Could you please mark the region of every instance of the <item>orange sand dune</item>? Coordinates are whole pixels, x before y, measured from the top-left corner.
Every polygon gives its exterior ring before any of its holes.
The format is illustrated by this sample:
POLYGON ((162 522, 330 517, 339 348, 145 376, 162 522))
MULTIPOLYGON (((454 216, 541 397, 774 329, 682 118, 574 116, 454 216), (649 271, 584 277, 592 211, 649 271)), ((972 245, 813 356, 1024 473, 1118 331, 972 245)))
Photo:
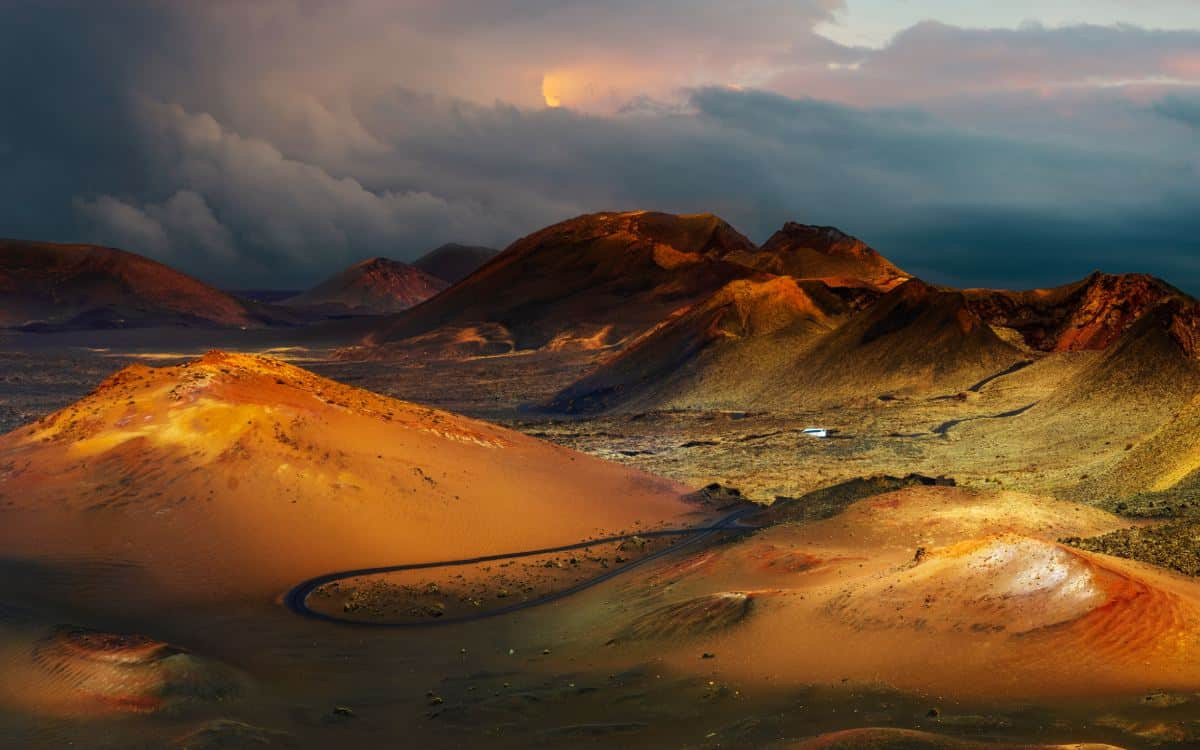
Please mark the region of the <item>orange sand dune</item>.
POLYGON ((138 365, 122 370, 77 404, 0 438, 0 542, 9 556, 35 558, 73 555, 134 563, 149 577, 151 590, 124 593, 151 599, 158 594, 206 599, 277 592, 312 575, 348 568, 457 558, 571 543, 596 534, 690 522, 680 486, 478 421, 347 387, 269 358, 215 352, 186 365, 156 369, 138 365))
POLYGON ((960 696, 1016 697, 1121 693, 1157 689, 1195 690, 1200 684, 1200 584, 1150 566, 1071 549, 1054 541, 1063 534, 1101 534, 1128 523, 1094 508, 1016 493, 976 493, 960 489, 920 487, 860 501, 838 517, 808 525, 777 525, 727 547, 709 550, 644 573, 628 589, 609 635, 615 647, 634 655, 656 650, 681 671, 694 669, 698 650, 730 657, 721 662, 724 674, 753 682, 834 683, 850 680, 960 696), (648 611, 665 622, 654 629, 646 626, 648 611))

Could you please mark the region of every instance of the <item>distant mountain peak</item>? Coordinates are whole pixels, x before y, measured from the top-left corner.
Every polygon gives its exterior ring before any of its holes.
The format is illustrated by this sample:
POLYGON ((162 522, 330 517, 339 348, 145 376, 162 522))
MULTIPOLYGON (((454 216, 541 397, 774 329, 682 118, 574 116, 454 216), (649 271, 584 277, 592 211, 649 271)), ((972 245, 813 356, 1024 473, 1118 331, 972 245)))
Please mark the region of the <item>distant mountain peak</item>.
POLYGON ((373 257, 359 262, 332 276, 308 291, 286 300, 284 304, 293 307, 319 308, 337 311, 372 314, 385 314, 405 310, 428 299, 447 287, 448 283, 407 264, 384 257, 373 257))
POLYGON ((241 327, 264 325, 264 320, 252 306, 168 266, 135 253, 101 246, 0 239, 0 327, 23 327, 33 330, 148 327, 167 325, 241 327))
POLYGON ((1079 281, 1055 288, 1023 291, 980 289, 965 290, 971 308, 991 325, 1011 329, 1020 334, 1030 348, 1043 351, 1095 350, 1108 348, 1151 309, 1166 299, 1188 299, 1185 294, 1164 281, 1146 274, 1111 274, 1095 271, 1079 281))
POLYGON ((454 243, 445 243, 412 262, 413 266, 435 277, 452 284, 457 283, 494 258, 500 252, 495 248, 454 243))
POLYGON ((588 346, 615 344, 643 333, 686 306, 706 298, 731 280, 761 275, 739 261, 758 252, 754 244, 726 222, 711 214, 675 215, 652 211, 591 213, 565 220, 517 240, 498 256, 430 302, 387 322, 365 340, 369 345, 400 343, 439 329, 474 329, 481 325, 499 325, 508 330, 516 348, 539 348, 555 342, 588 340, 588 346))
POLYGON ((851 285, 854 281, 861 282, 885 292, 911 278, 909 274, 893 264, 863 241, 835 227, 788 222, 768 239, 749 263, 756 268, 774 273, 790 275, 797 278, 821 278, 839 286, 851 285))

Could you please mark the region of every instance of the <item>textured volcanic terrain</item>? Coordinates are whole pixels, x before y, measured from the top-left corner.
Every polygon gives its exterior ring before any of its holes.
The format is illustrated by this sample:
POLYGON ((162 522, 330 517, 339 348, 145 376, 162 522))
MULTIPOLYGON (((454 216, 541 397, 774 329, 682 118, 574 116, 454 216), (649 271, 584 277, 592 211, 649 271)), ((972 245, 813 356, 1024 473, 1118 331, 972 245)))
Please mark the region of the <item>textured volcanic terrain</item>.
POLYGON ((1142 274, 1113 275, 1096 272, 1081 281, 1055 288, 1016 292, 997 290, 973 289, 964 291, 970 308, 991 325, 1012 330, 1032 349, 1051 352, 1103 349, 1111 345, 1147 311, 1166 298, 1187 296, 1159 279, 1142 274))
POLYGON ((880 395, 962 391, 986 377, 1024 360, 1020 350, 1002 340, 967 307, 961 293, 939 290, 917 280, 908 280, 856 314, 822 282, 799 282, 778 278, 766 283, 733 285, 715 299, 651 334, 557 397, 552 405, 564 410, 586 410, 624 403, 636 408, 764 408, 785 409, 875 398, 880 395))
POLYGON ((990 328, 968 310, 960 293, 939 290, 914 279, 897 287, 824 338, 795 362, 793 372, 774 373, 768 380, 780 389, 778 398, 783 404, 799 402, 821 403, 893 393, 964 390, 980 379, 1019 362, 1021 353, 997 337, 990 328), (792 393, 782 390, 790 381, 792 393))
POLYGON ((1077 406, 1085 402, 1103 401, 1112 407, 1134 397, 1159 403, 1162 408, 1179 409, 1200 385, 1200 306, 1192 300, 1170 299, 1151 308, 1085 369, 1059 389, 1054 401, 1077 406))
POLYGON ((868 728, 834 732, 801 741, 780 743, 771 746, 771 750, 1122 750, 1114 745, 1091 743, 1045 744, 1017 743, 962 739, 921 731, 881 728, 868 728))
POLYGON ((439 329, 467 329, 494 324, 508 330, 516 348, 599 346, 615 343, 648 330, 712 294, 730 280, 756 275, 755 271, 724 258, 733 253, 752 254, 756 247, 719 218, 711 215, 678 216, 647 212, 590 214, 552 226, 517 241, 487 265, 433 300, 396 317, 367 339, 367 344, 390 344, 439 329))
POLYGON ((70 626, 60 626, 39 632, 23 633, 17 639, 7 632, 0 639, 0 662, 7 678, 0 683, 0 704, 31 711, 36 714, 77 718, 127 714, 143 714, 182 710, 192 704, 230 699, 240 691, 242 679, 234 670, 166 643, 142 636, 108 633, 70 626))
MULTIPOLYGON (((1061 451, 1062 461, 1076 464, 1081 475, 1094 475, 1087 467, 1100 446, 1133 447, 1168 422, 1200 393, 1200 360, 1196 356, 1197 315, 1195 302, 1170 298, 1150 309, 1105 350, 1074 355, 1052 354, 1038 365, 1053 365, 1059 357, 1077 356, 1080 366, 1051 382, 1053 389, 1037 402, 1030 400, 1029 409, 1008 427, 1013 448, 1029 455, 1045 455, 1045 451, 1061 451)), ((982 436, 989 428, 979 421, 962 427, 960 437, 967 441, 982 436)))
POLYGON ((1156 689, 1194 690, 1200 683, 1200 647, 1193 636, 1200 623, 1200 584, 1150 566, 1072 549, 1055 541, 1066 533, 1102 533, 1127 523, 1100 510, 1018 493, 978 493, 955 488, 917 487, 862 500, 827 521, 773 526, 748 538, 658 566, 628 583, 621 599, 596 617, 611 619, 611 648, 632 658, 654 650, 674 669, 696 669, 696 653, 717 653, 726 679, 829 682, 872 681, 939 695, 1010 697, 1089 695, 1156 689))
POLYGON ((1178 493, 1183 500, 1194 500, 1200 487, 1200 350, 1200 304, 1171 301, 1150 312, 1127 334, 1126 339, 1090 371, 1083 373, 1087 380, 1082 386, 1107 390, 1111 402, 1120 403, 1119 398, 1140 393, 1139 404, 1121 409, 1125 419, 1140 419, 1147 411, 1157 417, 1157 427, 1143 440, 1131 443, 1120 461, 1110 470, 1079 488, 1079 494, 1093 493, 1111 497, 1126 497, 1140 493, 1178 493))
POLYGON ((825 279, 830 286, 869 286, 881 291, 887 291, 910 279, 911 275, 896 266, 863 242, 833 227, 815 226, 789 222, 766 241, 759 252, 744 259, 747 264, 764 271, 801 279, 825 279))
MULTIPOLYGON (((636 213, 583 216, 526 237, 438 296, 386 319, 322 321, 320 331, 170 330, 168 348, 123 349, 91 333, 5 333, 0 402, 12 431, 0 443, 0 747, 373 747, 400 738, 423 747, 745 747, 981 750, 1200 747, 1200 317, 1200 304, 1152 277, 1097 275, 1056 289, 1015 292, 939 288, 910 277, 861 242, 830 228, 789 224, 759 249, 715 217, 636 213), (191 338, 292 356, 321 375, 265 357, 188 349, 191 338), (379 359, 330 349, 373 329, 379 359), (720 529, 655 534, 737 515, 720 529), (525 434, 433 407, 510 422, 525 434), (526 408, 549 403, 572 417, 526 408)), ((337 310, 363 310, 370 295, 350 282, 337 310)), ((108 340, 162 341, 145 330, 111 333, 108 340)))
POLYGON ((410 265, 385 258, 377 257, 357 263, 324 281, 308 291, 286 300, 284 304, 295 307, 313 308, 333 313, 382 314, 398 312, 420 304, 449 286, 448 282, 410 265))
POLYGON ((455 558, 571 543, 597 533, 678 518, 689 511, 677 485, 487 424, 347 387, 269 358, 215 353, 177 368, 129 367, 113 376, 83 401, 0 439, 0 534, 7 554, 29 558, 67 554, 125 561, 154 581, 142 591, 205 598, 278 590, 317 573, 365 566, 455 558))
POLYGON ((785 369, 821 336, 833 329, 849 311, 849 305, 819 281, 798 282, 788 277, 777 277, 764 281, 739 280, 730 283, 707 300, 638 341, 556 397, 550 408, 571 412, 617 407, 635 408, 646 405, 724 405, 749 402, 760 373, 785 369))
POLYGON ((0 239, 0 327, 26 327, 36 329, 73 328, 115 328, 169 325, 241 326, 262 325, 263 319, 247 303, 154 261, 122 250, 88 245, 72 245, 0 239))
POLYGON ((496 256, 500 251, 491 247, 470 246, 453 243, 448 243, 433 250, 414 261, 411 265, 434 277, 451 284, 457 283, 496 256))

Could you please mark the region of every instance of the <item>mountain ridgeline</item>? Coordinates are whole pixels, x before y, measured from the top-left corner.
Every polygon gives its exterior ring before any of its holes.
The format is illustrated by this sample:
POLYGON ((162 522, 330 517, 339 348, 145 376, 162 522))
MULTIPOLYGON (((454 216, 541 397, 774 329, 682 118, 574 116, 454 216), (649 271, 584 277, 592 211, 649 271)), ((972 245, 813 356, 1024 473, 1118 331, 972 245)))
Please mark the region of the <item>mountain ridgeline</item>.
POLYGON ((760 247, 713 214, 681 215, 638 211, 588 214, 555 224, 517 240, 503 250, 446 244, 409 265, 380 257, 364 261, 279 304, 255 303, 226 294, 153 261, 116 249, 9 241, 0 242, 0 326, 30 330, 155 326, 257 327, 312 322, 339 316, 377 316, 348 331, 344 359, 457 358, 535 351, 576 352, 585 370, 541 407, 564 412, 660 409, 794 409, 911 396, 945 396, 968 391, 998 373, 1057 355, 1092 356, 1072 387, 1085 396, 1130 380, 1124 373, 1145 373, 1132 386, 1139 394, 1170 390, 1169 377, 1186 384, 1197 354, 1188 312, 1193 298, 1160 279, 1140 274, 1096 274, 1056 288, 1021 291, 942 288, 916 278, 862 241, 832 227, 787 223, 760 247))

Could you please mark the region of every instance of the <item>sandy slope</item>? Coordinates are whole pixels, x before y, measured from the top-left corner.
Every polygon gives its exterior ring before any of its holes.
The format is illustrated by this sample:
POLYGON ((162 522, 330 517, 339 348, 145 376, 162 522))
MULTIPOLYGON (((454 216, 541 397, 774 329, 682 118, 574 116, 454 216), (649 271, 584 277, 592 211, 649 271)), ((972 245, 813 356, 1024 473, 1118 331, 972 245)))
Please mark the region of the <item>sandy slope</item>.
POLYGON ((1148 490, 1174 476, 1181 479, 1194 447, 1188 438, 1171 438, 1165 433, 1187 422, 1186 415, 1177 417, 1200 392, 1200 363, 1193 337, 1198 329, 1195 303, 1170 299, 1152 308, 1106 350, 1094 353, 1054 354, 1013 378, 1010 388, 1020 382, 1029 387, 1038 378, 1043 384, 1027 390, 1029 409, 1013 420, 978 420, 955 427, 955 439, 964 444, 993 445, 1002 450, 1035 457, 1039 463, 1076 467, 1075 479, 1087 479, 1092 501, 1102 499, 1110 491, 1148 490), (1076 357, 1076 366, 1069 369, 1049 367, 1063 358, 1076 357), (1155 443, 1139 447, 1157 433, 1161 433, 1155 443), (1107 476, 1106 482, 1097 484, 1096 477, 1107 476))
POLYGON ((631 603, 615 615, 613 656, 628 657, 658 648, 675 669, 693 671, 698 651, 717 653, 724 674, 750 681, 838 683, 844 679, 957 696, 1012 697, 1129 693, 1150 689, 1194 689, 1200 685, 1200 646, 1192 635, 1200 624, 1200 584, 1153 567, 1071 549, 1054 541, 1062 535, 1102 533, 1128 523, 1096 509, 1018 493, 976 493, 959 489, 918 487, 860 501, 839 516, 812 524, 775 526, 731 546, 709 550, 661 567, 629 585, 622 600, 631 603))
POLYGON ((787 366, 797 355, 837 325, 850 307, 821 282, 798 282, 786 276, 764 281, 739 280, 731 282, 706 301, 622 351, 591 374, 557 396, 550 408, 566 411, 584 411, 617 406, 723 406, 749 402, 756 387, 755 374, 787 366))
POLYGON ((160 641, 142 636, 99 632, 69 625, 37 630, 5 628, 0 634, 0 704, 39 714, 78 719, 127 714, 143 714, 177 711, 200 704, 214 704, 238 697, 247 682, 243 675, 222 664, 160 641))
POLYGON ((772 281, 730 284, 710 301, 651 334, 556 397, 555 407, 570 410, 624 405, 628 408, 729 408, 782 410, 870 400, 880 395, 953 394, 1026 358, 1020 350, 1002 340, 968 308, 961 293, 938 290, 916 279, 905 282, 857 313, 822 282, 799 282, 778 277, 772 281))
POLYGON ((914 730, 880 728, 868 728, 835 732, 801 741, 780 743, 772 746, 772 750, 1121 750, 1115 746, 1095 743, 1033 744, 960 739, 914 730))
POLYGON ((49 559, 67 555, 134 563, 148 582, 144 591, 127 593, 152 599, 158 591, 176 596, 207 598, 273 593, 314 574, 361 566, 455 558, 574 542, 593 534, 681 520, 692 508, 681 500, 679 486, 490 425, 341 385, 269 358, 213 353, 187 365, 157 369, 135 366, 122 370, 77 404, 0 438, 0 541, 10 557, 49 559))

